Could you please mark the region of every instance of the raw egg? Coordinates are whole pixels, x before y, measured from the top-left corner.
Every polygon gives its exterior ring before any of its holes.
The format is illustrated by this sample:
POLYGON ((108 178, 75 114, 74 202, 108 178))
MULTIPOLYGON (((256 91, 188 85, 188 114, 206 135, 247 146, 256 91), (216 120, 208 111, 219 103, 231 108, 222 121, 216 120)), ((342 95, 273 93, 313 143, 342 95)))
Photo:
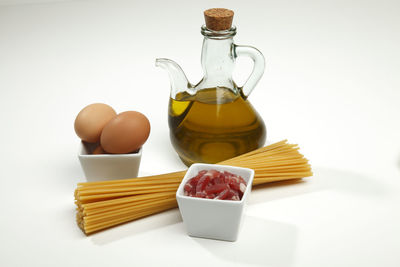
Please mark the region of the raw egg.
POLYGON ((128 111, 118 114, 116 117, 109 121, 103 129, 100 140, 101 145, 106 152, 111 153, 117 154, 128 153, 135 151, 141 147, 146 141, 150 133, 150 123, 146 116, 139 112, 133 111, 128 111))
POLYGON ((117 115, 113 108, 105 104, 100 103, 96 103, 87 106, 80 111, 75 120, 74 126, 76 134, 84 141, 91 143, 97 143, 100 139, 101 133, 105 125, 112 119, 117 115))

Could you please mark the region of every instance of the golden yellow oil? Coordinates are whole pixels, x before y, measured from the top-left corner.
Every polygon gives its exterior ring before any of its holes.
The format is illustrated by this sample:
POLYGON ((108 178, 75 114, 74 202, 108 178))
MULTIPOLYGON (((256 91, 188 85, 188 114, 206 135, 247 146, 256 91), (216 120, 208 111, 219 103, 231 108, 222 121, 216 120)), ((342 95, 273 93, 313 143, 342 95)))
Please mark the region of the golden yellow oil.
POLYGON ((193 96, 185 92, 177 94, 175 99, 170 98, 169 105, 169 117, 170 136, 172 144, 183 162, 187 165, 200 162, 207 163, 216 163, 236 156, 245 153, 263 146, 266 136, 266 131, 264 122, 249 102, 241 96, 236 94, 228 88, 218 87, 200 90, 193 96))

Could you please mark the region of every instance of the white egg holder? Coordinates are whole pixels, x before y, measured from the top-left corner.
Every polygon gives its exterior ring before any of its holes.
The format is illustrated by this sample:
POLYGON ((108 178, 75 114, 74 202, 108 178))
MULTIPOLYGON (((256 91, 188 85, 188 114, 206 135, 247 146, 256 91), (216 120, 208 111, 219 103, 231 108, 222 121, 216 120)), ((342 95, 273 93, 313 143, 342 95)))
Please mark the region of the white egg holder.
POLYGON ((82 169, 88 182, 97 181, 102 181, 132 178, 137 178, 142 154, 142 147, 136 152, 125 154, 91 154, 97 144, 89 144, 80 142, 80 146, 78 156, 82 169))

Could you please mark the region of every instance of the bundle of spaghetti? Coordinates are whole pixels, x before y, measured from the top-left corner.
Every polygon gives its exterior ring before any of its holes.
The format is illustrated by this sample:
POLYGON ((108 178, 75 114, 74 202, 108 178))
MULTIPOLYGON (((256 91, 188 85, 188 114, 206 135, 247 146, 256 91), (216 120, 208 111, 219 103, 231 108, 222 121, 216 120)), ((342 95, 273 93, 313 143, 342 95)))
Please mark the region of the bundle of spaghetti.
MULTIPOLYGON (((177 207, 175 195, 178 187, 186 171, 176 172, 152 176, 137 178, 96 182, 79 183, 75 193, 75 202, 77 206, 77 222, 80 228, 87 234, 95 232, 120 224, 173 208, 177 207)), ((299 147, 295 144, 288 144, 286 140, 278 142, 222 162, 218 163, 219 164, 250 168, 255 171, 253 186, 273 182, 294 179, 312 176, 312 171, 307 159, 299 152, 299 147)))

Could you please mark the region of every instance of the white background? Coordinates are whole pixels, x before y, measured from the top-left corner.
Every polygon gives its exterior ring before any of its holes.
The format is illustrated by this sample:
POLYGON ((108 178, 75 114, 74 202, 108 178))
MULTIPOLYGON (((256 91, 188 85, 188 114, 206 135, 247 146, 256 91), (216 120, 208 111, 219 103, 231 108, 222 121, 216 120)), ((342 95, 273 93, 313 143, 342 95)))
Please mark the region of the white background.
MULTIPOLYGON (((154 1, 22 1, 0 0, 0 163, 1 169, 0 202, 0 266, 328 266, 400 266, 400 41, 400 5, 398 1, 311 1, 154 1), (301 151, 311 162, 315 175, 301 183, 267 186, 252 193, 243 226, 238 241, 233 243, 187 237, 177 209, 130 223, 87 237, 76 227, 73 193, 77 183, 85 180, 77 158, 79 140, 72 129, 75 116, 86 105, 96 102, 110 103, 117 111, 136 110, 148 115, 152 126, 151 134, 144 147, 140 175, 157 174, 184 169, 169 142, 167 119, 169 82, 167 74, 153 65, 156 57, 174 58, 182 67, 193 84, 202 78, 200 62, 202 11, 212 7, 226 7, 235 10, 234 24, 239 28, 235 43, 253 45, 263 52, 267 60, 266 72, 249 99, 267 123, 268 143, 285 139, 300 145, 301 151)), ((251 69, 251 61, 240 58, 235 74, 238 83, 242 84, 251 69)))

